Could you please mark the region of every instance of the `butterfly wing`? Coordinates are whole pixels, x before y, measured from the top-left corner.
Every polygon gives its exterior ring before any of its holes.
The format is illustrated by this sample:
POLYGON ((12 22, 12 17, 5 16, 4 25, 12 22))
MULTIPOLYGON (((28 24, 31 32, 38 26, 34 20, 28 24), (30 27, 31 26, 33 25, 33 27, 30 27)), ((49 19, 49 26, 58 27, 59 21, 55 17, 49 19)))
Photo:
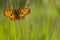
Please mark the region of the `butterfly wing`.
POLYGON ((19 10, 23 13, 22 14, 26 15, 30 13, 30 9, 26 8, 19 10))
POLYGON ((14 13, 14 10, 8 10, 4 12, 4 16, 8 17, 12 20, 16 20, 14 13))
POLYGON ((20 12, 19 13, 18 19, 19 18, 21 20, 25 18, 25 15, 20 12))
POLYGON ((19 9, 19 19, 24 19, 26 17, 24 16, 30 13, 30 9, 26 8, 22 9, 19 9))

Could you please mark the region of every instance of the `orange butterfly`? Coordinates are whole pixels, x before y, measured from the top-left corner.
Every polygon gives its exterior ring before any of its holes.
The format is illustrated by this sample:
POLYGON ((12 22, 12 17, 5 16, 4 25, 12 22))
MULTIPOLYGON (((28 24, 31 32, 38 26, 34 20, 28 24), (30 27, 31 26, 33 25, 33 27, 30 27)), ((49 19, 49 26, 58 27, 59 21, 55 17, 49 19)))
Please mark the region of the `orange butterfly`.
POLYGON ((30 13, 30 9, 26 8, 22 8, 24 9, 18 9, 12 10, 8 10, 4 12, 4 16, 8 17, 12 20, 15 20, 20 19, 21 20, 25 18, 25 14, 26 15, 30 13))

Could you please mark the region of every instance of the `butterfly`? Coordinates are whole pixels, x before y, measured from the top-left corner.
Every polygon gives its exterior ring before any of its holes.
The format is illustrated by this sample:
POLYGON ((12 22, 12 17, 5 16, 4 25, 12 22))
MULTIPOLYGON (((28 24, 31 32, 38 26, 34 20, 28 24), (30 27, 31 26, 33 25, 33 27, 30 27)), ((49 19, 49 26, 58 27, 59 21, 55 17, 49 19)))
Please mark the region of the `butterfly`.
POLYGON ((5 16, 11 19, 11 20, 15 20, 20 19, 21 20, 25 18, 25 16, 29 14, 30 13, 30 9, 26 8, 21 8, 23 9, 14 9, 13 11, 13 9, 5 11, 4 13, 4 17, 5 16))

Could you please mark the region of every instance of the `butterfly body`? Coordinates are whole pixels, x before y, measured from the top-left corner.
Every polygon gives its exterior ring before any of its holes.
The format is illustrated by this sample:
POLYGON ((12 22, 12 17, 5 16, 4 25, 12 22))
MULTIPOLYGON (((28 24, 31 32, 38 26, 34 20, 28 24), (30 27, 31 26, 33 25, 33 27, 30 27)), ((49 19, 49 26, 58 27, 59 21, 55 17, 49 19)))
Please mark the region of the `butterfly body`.
POLYGON ((5 16, 10 18, 11 20, 15 20, 20 19, 20 20, 24 19, 26 15, 30 13, 30 9, 26 8, 22 8, 24 9, 19 9, 9 10, 5 11, 4 14, 5 16))

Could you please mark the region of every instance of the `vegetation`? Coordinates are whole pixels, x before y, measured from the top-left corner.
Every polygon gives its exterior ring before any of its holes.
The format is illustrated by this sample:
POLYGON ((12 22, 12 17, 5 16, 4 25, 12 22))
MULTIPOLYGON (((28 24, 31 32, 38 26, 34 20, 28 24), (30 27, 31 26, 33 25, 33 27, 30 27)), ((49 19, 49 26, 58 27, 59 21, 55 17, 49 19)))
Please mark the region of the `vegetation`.
POLYGON ((0 40, 60 40, 60 10, 56 3, 56 0, 0 0, 0 40), (17 20, 13 21, 8 18, 6 18, 3 14, 4 11, 9 10, 15 8, 13 9, 20 8, 25 8, 23 7, 27 7, 31 9, 31 10, 30 14, 26 16, 24 20, 20 20, 20 21, 17 20), (27 1, 27 5, 26 3, 27 1))

